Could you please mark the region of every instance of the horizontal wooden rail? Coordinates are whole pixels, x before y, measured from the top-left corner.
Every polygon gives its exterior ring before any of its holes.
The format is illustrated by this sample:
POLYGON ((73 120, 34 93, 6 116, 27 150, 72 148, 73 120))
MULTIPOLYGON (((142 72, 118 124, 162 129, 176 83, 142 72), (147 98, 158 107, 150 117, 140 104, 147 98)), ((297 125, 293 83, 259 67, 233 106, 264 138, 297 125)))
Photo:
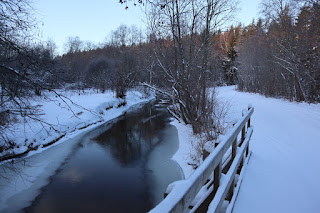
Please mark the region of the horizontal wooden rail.
POLYGON ((220 209, 223 202, 228 194, 232 196, 235 183, 235 176, 239 167, 241 168, 245 157, 248 156, 249 148, 249 143, 253 130, 250 126, 250 118, 254 111, 254 108, 248 108, 248 110, 243 116, 241 120, 234 125, 234 127, 225 138, 213 151, 195 171, 188 179, 175 182, 174 187, 164 200, 158 204, 155 208, 150 211, 150 213, 179 212, 188 212, 190 211, 189 207, 200 190, 213 176, 213 185, 209 190, 210 192, 207 198, 193 207, 190 212, 202 212, 208 210, 210 203, 210 212, 218 212, 220 209), (222 174, 222 161, 228 149, 232 149, 231 158, 232 163, 226 174, 222 174), (237 138, 241 131, 241 138, 239 142, 237 138))

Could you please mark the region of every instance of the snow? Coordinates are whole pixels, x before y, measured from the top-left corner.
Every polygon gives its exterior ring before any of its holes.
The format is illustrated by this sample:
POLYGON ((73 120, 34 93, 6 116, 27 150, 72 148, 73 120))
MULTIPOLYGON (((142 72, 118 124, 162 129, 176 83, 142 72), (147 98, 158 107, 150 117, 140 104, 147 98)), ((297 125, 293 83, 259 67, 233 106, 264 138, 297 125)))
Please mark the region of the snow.
POLYGON ((170 123, 177 128, 179 140, 179 148, 177 152, 173 155, 172 160, 176 161, 180 166, 183 172, 185 179, 187 179, 194 171, 191 165, 187 165, 190 160, 190 155, 192 148, 192 141, 198 140, 198 139, 192 132, 192 126, 190 125, 186 125, 177 121, 178 120, 174 120, 170 123))
MULTIPOLYGON (((153 96, 146 97, 141 92, 135 91, 128 92, 126 99, 127 103, 126 106, 117 107, 122 100, 115 98, 112 92, 101 93, 97 94, 92 91, 86 91, 79 96, 78 92, 63 92, 63 94, 79 106, 73 105, 68 102, 74 113, 79 114, 76 118, 64 103, 58 100, 55 96, 51 95, 49 99, 55 99, 57 102, 48 102, 42 101, 42 105, 41 109, 44 114, 42 118, 46 121, 53 124, 60 132, 46 131, 42 126, 35 122, 29 122, 27 126, 22 122, 15 125, 16 131, 14 131, 15 136, 15 142, 21 147, 13 149, 15 153, 23 152, 32 141, 40 147, 35 151, 30 151, 26 158, 16 160, 15 167, 19 172, 20 175, 14 174, 13 171, 9 171, 5 174, 7 178, 0 178, 0 212, 16 212, 22 208, 29 205, 32 200, 36 197, 42 187, 48 184, 49 178, 70 154, 74 146, 86 133, 99 125, 112 120, 140 104, 147 102, 154 98, 153 96), (42 144, 49 142, 65 134, 65 136, 57 142, 50 146, 42 148, 42 144), (114 106, 107 110, 106 107, 114 106), (25 138, 28 139, 26 144, 25 138)), ((4 161, 0 165, 5 165, 10 164, 10 161, 4 161)), ((41 100, 32 100, 37 104, 41 100)))
POLYGON ((230 118, 238 114, 251 103, 255 110, 251 122, 254 127, 254 132, 250 144, 252 155, 243 177, 243 181, 234 208, 232 212, 318 212, 320 199, 319 193, 320 189, 319 178, 320 180, 320 166, 319 168, 320 156, 318 150, 320 150, 320 104, 296 103, 278 99, 270 98, 255 94, 238 92, 234 90, 234 87, 223 87, 219 89, 220 98, 231 100, 232 105, 230 114, 230 118))
POLYGON ((0 153, 0 157, 7 154, 18 154, 22 153, 28 149, 28 146, 37 147, 39 148, 28 153, 29 156, 47 149, 42 146, 61 137, 57 144, 63 141, 64 135, 70 136, 78 133, 90 126, 93 127, 117 117, 123 113, 135 104, 149 101, 152 97, 147 98, 141 93, 137 91, 129 91, 126 99, 127 105, 119 107, 118 106, 123 100, 114 97, 114 93, 110 91, 103 93, 97 93, 92 90, 85 90, 84 92, 72 91, 56 91, 66 97, 62 100, 52 93, 46 94, 47 100, 37 98, 31 101, 31 105, 40 105, 40 113, 45 115, 40 116, 41 120, 52 125, 51 127, 48 125, 34 121, 27 121, 21 120, 18 123, 14 124, 8 132, 10 138, 12 138, 16 145, 13 149, 0 153))
MULTIPOLYGON (((245 171, 241 177, 242 183, 235 203, 233 212, 318 212, 320 184, 320 170, 319 166, 320 158, 318 151, 320 147, 320 104, 297 103, 279 99, 265 97, 257 94, 238 92, 234 86, 216 88, 219 95, 218 99, 232 104, 226 120, 233 122, 239 119, 243 111, 250 105, 256 108, 250 123, 255 127, 250 143, 251 157, 245 171)), ((39 163, 30 167, 24 167, 30 175, 27 182, 18 177, 10 182, 0 181, 0 211, 6 208, 7 204, 14 203, 19 200, 34 196, 39 188, 46 184, 46 177, 50 176, 47 171, 53 171, 63 160, 71 149, 63 148, 58 144, 68 141, 67 145, 71 147, 75 140, 87 131, 101 124, 96 122, 101 121, 105 122, 119 116, 135 104, 150 100, 137 91, 129 93, 127 99, 128 104, 124 107, 116 108, 119 102, 112 93, 96 94, 90 92, 80 96, 76 93, 67 94, 78 104, 92 112, 72 105, 74 113, 80 115, 76 117, 65 108, 61 108, 52 102, 44 103, 42 108, 48 116, 44 119, 56 122, 54 126, 67 135, 53 146, 39 149, 30 153, 30 161, 39 163), (31 183, 39 176, 43 176, 43 182, 31 183), (80 128, 93 123, 94 124, 85 129, 80 128), (45 149, 49 149, 45 155, 41 151, 45 149), (49 153, 59 153, 59 157, 55 155, 49 153), (49 157, 53 161, 46 161, 49 157), (27 193, 31 195, 21 196, 27 193), (110 106, 114 107, 106 110, 110 106)), ((179 140, 179 148, 172 158, 180 165, 186 179, 194 172, 192 166, 188 165, 192 148, 191 142, 200 139, 192 134, 192 127, 174 120, 170 123, 177 128, 179 140)), ((39 144, 47 142, 59 136, 58 133, 48 135, 40 126, 32 123, 33 130, 21 123, 17 132, 17 143, 22 145, 14 151, 17 152, 25 149, 23 138, 27 135, 30 142, 35 140, 39 144)), ((191 184, 187 179, 171 185, 172 193, 167 196, 173 197, 180 190, 185 190, 185 186, 191 184)), ((163 208, 168 208, 173 202, 167 202, 168 206, 163 208)), ((22 202, 31 202, 27 199, 22 202)))
POLYGON ((237 183, 235 188, 234 189, 234 193, 232 198, 230 202, 230 204, 229 202, 227 207, 226 205, 226 213, 231 213, 233 211, 234 205, 238 195, 243 179, 243 177, 245 173, 248 163, 251 157, 252 152, 250 150, 248 156, 245 160, 243 165, 242 170, 240 175, 236 175, 235 178, 235 182, 237 183))
MULTIPOLYGON (((251 155, 244 172, 239 179, 242 183, 239 189, 238 185, 235 191, 238 195, 236 200, 232 200, 233 212, 319 212, 318 204, 320 201, 320 184, 318 183, 320 179, 320 156, 318 152, 320 148, 320 104, 314 104, 290 102, 285 100, 270 98, 256 94, 240 92, 236 91, 234 86, 216 88, 219 100, 231 104, 230 111, 225 121, 234 123, 240 118, 242 113, 249 107, 254 107, 255 111, 252 116, 251 123, 254 127, 254 131, 250 142, 251 155)), ((175 154, 172 159, 178 163, 182 169, 187 179, 194 171, 188 163, 190 159, 191 142, 200 139, 192 135, 192 129, 190 125, 185 125, 176 121, 171 122, 178 129, 179 143, 179 149, 175 154)), ((189 180, 184 180, 170 185, 170 191, 174 194, 171 198, 176 196, 188 186, 189 180)), ((174 202, 166 202, 167 206, 161 205, 164 209, 168 209, 172 206, 174 202)), ((227 212, 231 212, 230 207, 227 212)), ((223 136, 219 139, 223 140, 223 136)))

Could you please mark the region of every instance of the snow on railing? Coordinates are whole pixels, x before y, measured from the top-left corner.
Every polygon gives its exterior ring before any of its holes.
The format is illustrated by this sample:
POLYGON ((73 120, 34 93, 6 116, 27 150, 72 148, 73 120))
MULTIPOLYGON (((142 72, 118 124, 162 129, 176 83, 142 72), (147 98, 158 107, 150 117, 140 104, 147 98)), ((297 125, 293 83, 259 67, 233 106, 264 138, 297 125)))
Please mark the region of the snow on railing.
POLYGON ((250 118, 254 111, 253 107, 249 106, 248 110, 243 113, 243 117, 235 124, 233 129, 229 133, 215 148, 212 152, 188 179, 175 182, 170 187, 172 188, 166 198, 150 211, 150 213, 179 212, 220 212, 221 208, 225 208, 224 202, 225 200, 234 202, 236 195, 234 192, 235 186, 238 190, 241 182, 238 175, 242 174, 244 164, 249 155, 249 142, 254 129, 251 126, 250 118), (224 168, 222 165, 223 159, 231 148, 231 157, 229 162, 224 168), (238 136, 241 131, 241 137, 238 142, 238 136))

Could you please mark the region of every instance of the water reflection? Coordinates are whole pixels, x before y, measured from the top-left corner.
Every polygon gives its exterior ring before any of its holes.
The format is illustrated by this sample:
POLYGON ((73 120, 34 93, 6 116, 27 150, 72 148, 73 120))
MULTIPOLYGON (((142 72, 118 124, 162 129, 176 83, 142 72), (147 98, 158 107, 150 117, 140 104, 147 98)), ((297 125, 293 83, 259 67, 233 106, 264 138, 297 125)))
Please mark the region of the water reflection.
MULTIPOLYGON (((75 148, 73 152, 59 169, 56 175, 51 178, 50 184, 43 188, 41 193, 34 201, 30 207, 23 210, 26 212, 146 212, 154 206, 155 202, 154 189, 157 188, 155 184, 166 186, 172 181, 180 177, 176 172, 180 170, 174 165, 165 164, 162 168, 159 164, 163 159, 163 156, 157 154, 155 147, 160 147, 166 144, 166 149, 158 149, 160 153, 165 150, 168 159, 177 147, 177 139, 176 132, 172 130, 172 127, 168 128, 170 117, 165 110, 153 106, 149 104, 139 110, 128 113, 115 123, 97 129, 87 134, 75 148), (162 174, 170 173, 175 174, 169 179, 161 182, 158 177, 159 171, 155 172, 156 168, 161 168, 162 174), (169 145, 174 143, 174 149, 169 145), (167 135, 167 129, 171 129, 167 135), (175 138, 171 142, 171 138, 175 138)), ((163 192, 155 192, 161 194, 156 197, 162 196, 163 192)))
POLYGON ((84 172, 78 169, 72 168, 68 170, 61 174, 62 178, 69 182, 71 184, 75 184, 79 183, 84 179, 85 175, 85 173, 82 173, 84 172))
POLYGON ((150 105, 146 105, 141 111, 140 113, 130 113, 113 125, 105 132, 100 135, 94 139, 97 143, 108 150, 110 150, 115 159, 119 161, 123 165, 127 165, 134 164, 136 160, 138 160, 149 152, 152 146, 154 146, 159 140, 159 131, 163 129, 167 124, 169 117, 165 110, 156 109, 150 105))

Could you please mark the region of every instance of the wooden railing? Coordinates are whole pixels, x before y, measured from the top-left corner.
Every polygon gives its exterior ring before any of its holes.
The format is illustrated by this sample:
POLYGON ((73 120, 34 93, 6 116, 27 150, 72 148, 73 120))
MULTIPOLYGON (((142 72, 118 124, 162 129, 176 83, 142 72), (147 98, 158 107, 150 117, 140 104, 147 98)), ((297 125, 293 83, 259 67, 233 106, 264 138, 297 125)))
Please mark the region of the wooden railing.
POLYGON ((255 108, 249 107, 247 111, 243 115, 240 121, 237 122, 234 127, 221 143, 220 142, 204 161, 188 179, 175 182, 172 189, 163 201, 150 211, 150 213, 179 212, 208 212, 220 212, 222 205, 225 200, 229 201, 234 200, 234 190, 237 184, 238 189, 240 184, 238 180, 242 170, 245 161, 249 153, 249 142, 253 131, 250 120, 255 108), (240 140, 237 139, 241 132, 240 140))

